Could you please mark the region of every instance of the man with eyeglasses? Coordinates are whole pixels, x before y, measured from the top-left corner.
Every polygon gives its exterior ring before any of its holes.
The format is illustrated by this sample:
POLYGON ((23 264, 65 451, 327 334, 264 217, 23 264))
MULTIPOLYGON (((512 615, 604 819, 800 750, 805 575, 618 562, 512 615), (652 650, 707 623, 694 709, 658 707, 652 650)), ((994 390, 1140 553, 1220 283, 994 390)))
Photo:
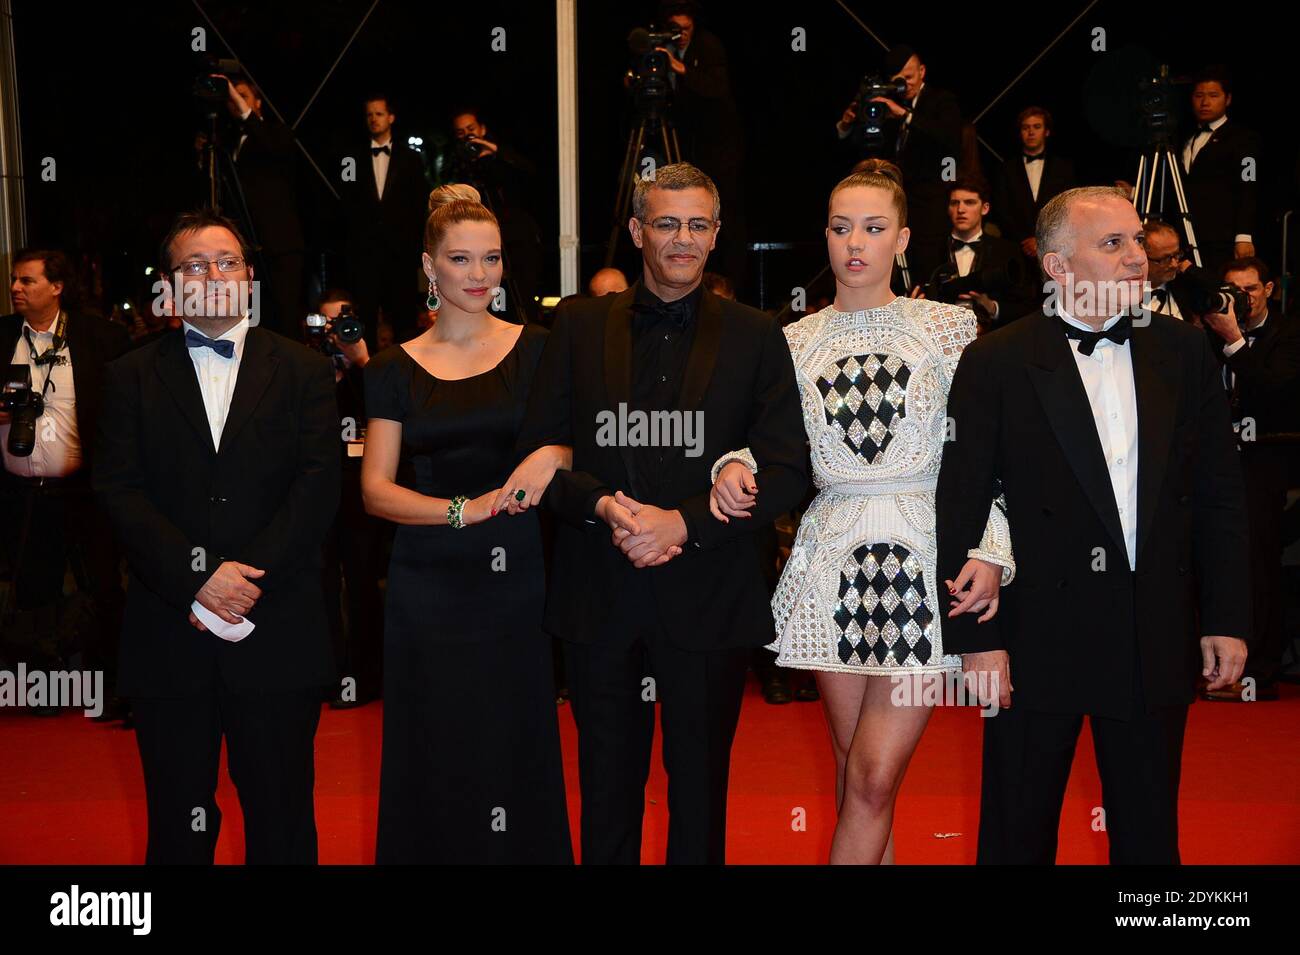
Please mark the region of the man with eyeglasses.
MULTIPOLYGON (((104 514, 94 505, 90 482, 93 436, 103 405, 100 399, 104 366, 130 347, 124 328, 81 311, 75 272, 66 254, 56 250, 24 249, 15 254, 10 275, 14 313, 0 318, 0 366, 14 366, 29 373, 33 400, 40 399, 30 446, 11 440, 12 414, 0 408, 0 446, 4 467, 0 488, 4 549, 14 573, 6 609, 15 609, 32 624, 17 629, 30 634, 31 642, 5 648, 0 657, 25 660, 30 669, 62 669, 65 655, 83 649, 85 669, 105 671, 105 693, 113 695, 117 633, 121 628, 122 596, 115 551, 104 514), (63 646, 58 624, 65 574, 71 565, 81 595, 93 598, 95 618, 82 646, 63 646)), ((126 715, 115 700, 98 717, 104 720, 126 715)), ((51 705, 35 708, 38 716, 58 713, 51 705)))
POLYGON ((629 230, 644 260, 642 277, 623 293, 562 303, 538 368, 517 450, 523 453, 552 442, 573 447, 572 471, 557 472, 543 500, 559 517, 545 621, 546 630, 565 641, 567 681, 579 733, 582 862, 637 864, 641 857, 642 821, 657 702, 661 702, 670 809, 668 863, 723 863, 730 749, 738 720, 750 648, 770 642, 774 627, 757 539, 763 528, 800 502, 807 485, 807 453, 792 360, 779 324, 762 312, 716 296, 702 287, 705 265, 721 227, 719 194, 710 177, 684 162, 659 168, 653 179, 637 181, 629 230), (749 518, 722 523, 710 516, 711 465, 724 453, 748 446, 761 492, 749 518))
POLYGON ((231 221, 205 210, 180 216, 161 245, 160 308, 183 319, 183 327, 129 353, 106 368, 105 403, 113 412, 100 418, 95 486, 125 550, 130 571, 120 663, 120 692, 131 699, 148 801, 147 863, 211 864, 222 818, 215 797, 222 739, 243 812, 247 864, 317 862, 313 796, 313 741, 324 691, 335 679, 322 583, 322 546, 337 509, 340 490, 339 423, 332 365, 324 356, 250 321, 252 273, 242 237, 231 221))
POLYGON ((1193 308, 1197 284, 1204 287, 1210 280, 1183 255, 1180 232, 1172 225, 1159 220, 1148 220, 1144 225, 1143 245, 1147 256, 1149 285, 1151 289, 1150 305, 1151 311, 1194 323, 1200 320, 1193 308))

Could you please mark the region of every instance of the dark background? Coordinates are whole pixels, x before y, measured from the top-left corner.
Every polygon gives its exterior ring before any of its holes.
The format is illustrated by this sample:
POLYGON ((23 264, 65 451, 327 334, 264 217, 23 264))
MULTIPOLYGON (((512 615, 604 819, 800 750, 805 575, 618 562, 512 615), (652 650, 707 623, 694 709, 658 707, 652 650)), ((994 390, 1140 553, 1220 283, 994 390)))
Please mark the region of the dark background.
MULTIPOLYGON (((193 184, 194 134, 203 125, 191 94, 195 65, 190 30, 207 27, 208 52, 242 59, 279 115, 292 124, 366 13, 369 0, 107 4, 88 5, 17 0, 15 29, 30 244, 58 246, 98 260, 102 301, 142 295, 143 270, 173 215, 203 198, 193 184), (41 161, 49 155, 58 163, 55 183, 40 180, 41 161), (230 46, 208 26, 200 5, 230 46)), ((1014 116, 1030 102, 1048 107, 1056 117, 1052 147, 1074 158, 1083 181, 1132 180, 1137 169, 1131 96, 1137 76, 1163 61, 1185 76, 1208 62, 1227 62, 1237 81, 1229 117, 1263 132, 1266 148, 1259 165, 1263 196, 1255 244, 1275 268, 1279 263, 1281 212, 1297 205, 1296 55, 1294 37, 1268 14, 1209 3, 1140 4, 1102 0, 979 121, 978 133, 1004 157, 1018 149, 1014 116), (1092 51, 1092 30, 1105 29, 1107 53, 1092 51)), ((334 158, 351 137, 365 136, 361 100, 371 90, 389 91, 399 139, 420 135, 429 149, 446 131, 450 107, 467 101, 480 104, 491 133, 528 155, 540 170, 532 204, 545 238, 546 294, 558 294, 555 20, 553 4, 542 0, 447 5, 380 1, 301 123, 298 138, 327 175, 338 176, 334 158), (507 52, 491 52, 491 30, 506 28, 507 52)), ((729 54, 734 94, 745 124, 745 194, 749 241, 799 242, 797 251, 768 254, 768 306, 775 290, 801 284, 824 264, 822 236, 827 193, 852 162, 837 146, 832 127, 865 72, 878 68, 883 50, 835 0, 813 0, 780 8, 716 0, 705 5, 699 24, 719 35, 729 54), (791 52, 791 30, 807 30, 807 52, 791 52)), ((1088 5, 1084 2, 1002 4, 852 3, 846 3, 886 43, 908 42, 924 52, 930 83, 955 90, 968 120, 981 111, 1088 5)), ((654 18, 655 3, 579 2, 579 124, 583 282, 601 263, 629 124, 623 84, 627 31, 654 18)), ((299 192, 310 243, 328 249, 333 201, 306 159, 300 160, 299 192)), ((742 297, 755 301, 755 266, 742 297)), ((1186 124, 1188 88, 1176 96, 1186 124)), ((981 146, 987 172, 997 168, 993 155, 981 146)), ((636 265, 626 244, 620 264, 636 265)))

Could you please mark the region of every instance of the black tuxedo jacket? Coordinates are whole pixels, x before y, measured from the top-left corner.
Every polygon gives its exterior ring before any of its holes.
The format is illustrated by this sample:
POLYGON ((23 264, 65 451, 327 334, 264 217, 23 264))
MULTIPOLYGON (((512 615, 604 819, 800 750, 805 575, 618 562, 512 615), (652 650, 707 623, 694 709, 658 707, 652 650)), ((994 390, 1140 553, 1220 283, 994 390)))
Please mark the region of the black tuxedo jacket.
POLYGON ((1199 635, 1247 636, 1250 611, 1244 488, 1218 366, 1200 330, 1160 314, 1131 335, 1139 437, 1136 570, 1131 572, 1105 458, 1071 348, 1057 318, 1039 313, 979 338, 965 350, 954 376, 948 403, 955 439, 946 444, 937 488, 938 578, 953 580, 982 536, 996 483, 1001 481, 1017 568, 1016 580, 1002 591, 999 615, 982 625, 970 614, 943 620, 945 649, 954 653, 1007 649, 1017 706, 1055 713, 1086 713, 1122 719, 1132 716, 1135 648, 1140 657, 1141 683, 1147 708, 1190 703, 1201 664, 1199 635))
POLYGON ((1071 161, 1049 151, 1045 152, 1044 165, 1037 199, 1033 196, 1021 151, 1004 161, 995 182, 990 214, 1002 227, 1003 236, 1017 244, 1034 235, 1038 215, 1044 205, 1054 197, 1076 185, 1074 168, 1071 161))
POLYGON ((429 189, 422 162, 417 154, 409 147, 390 139, 391 150, 383 197, 379 196, 369 143, 368 139, 361 141, 350 155, 356 159, 356 180, 340 183, 340 196, 343 212, 348 260, 398 259, 413 272, 422 244, 422 232, 426 214, 429 189))
MULTIPOLYGON (((67 341, 76 395, 75 409, 79 439, 81 443, 83 468, 92 466, 98 419, 103 407, 102 394, 104 366, 128 350, 131 342, 127 331, 118 325, 98 317, 68 311, 67 316, 67 341)), ((0 317, 0 363, 10 364, 22 331, 23 317, 16 313, 0 317)), ((43 381, 44 373, 33 370, 33 384, 43 381)))
POLYGON ((265 329, 249 328, 220 450, 215 450, 195 372, 180 330, 127 354, 106 368, 105 400, 112 413, 101 417, 94 486, 114 525, 128 561, 130 574, 121 647, 119 690, 125 696, 184 697, 212 688, 218 678, 232 690, 282 690, 326 685, 335 679, 321 578, 321 547, 337 508, 340 490, 339 424, 332 367, 323 356, 265 329), (187 620, 196 592, 226 558, 266 570, 255 582, 264 592, 249 616, 257 628, 236 644, 197 630, 187 620))
MULTIPOLYGON (((1254 158, 1257 162, 1261 155, 1261 144, 1257 134, 1228 120, 1213 132, 1183 177, 1189 210, 1200 245, 1213 244, 1230 247, 1236 234, 1249 234, 1258 239, 1256 216, 1258 187, 1256 181, 1243 181, 1243 159, 1254 158)), ((1179 148, 1177 159, 1181 166, 1185 138, 1179 148)))
MULTIPOLYGON (((1039 286, 1039 270, 1036 263, 1027 263, 1017 244, 984 231, 976 249, 976 254, 971 266, 971 274, 989 268, 1009 268, 1009 277, 1019 274, 1020 280, 1001 288, 982 289, 997 301, 999 306, 997 320, 990 323, 994 327, 1001 326, 1026 314, 1031 309, 1038 307, 1041 301, 1039 286)), ((957 267, 949 241, 946 265, 941 265, 931 276, 927 295, 931 295, 940 273, 946 269, 952 275, 957 275, 957 267)))
POLYGON ((1251 346, 1239 348, 1232 356, 1224 357, 1222 338, 1210 329, 1206 329, 1214 352, 1221 364, 1226 364, 1235 377, 1241 414, 1253 418, 1256 423, 1255 434, 1259 436, 1300 431, 1300 330, 1295 320, 1271 311, 1260 333, 1251 346))
POLYGON ((296 180, 296 153, 292 132, 282 123, 250 114, 247 120, 236 126, 230 142, 232 153, 238 148, 234 161, 257 243, 266 255, 303 252, 305 242, 297 203, 296 180), (246 132, 248 138, 238 147, 240 136, 246 132))
POLYGON ((611 640, 630 574, 648 575, 657 603, 645 613, 656 614, 668 639, 686 650, 764 645, 772 640, 774 625, 757 540, 758 532, 801 501, 808 482, 806 441, 792 359, 778 323, 760 311, 702 292, 696 318, 697 326, 676 411, 703 413, 703 453, 689 458, 681 447, 672 452, 658 493, 645 492, 630 448, 600 443, 598 415, 631 405, 631 307, 637 285, 617 295, 575 301, 559 308, 534 381, 519 445, 523 454, 547 443, 573 447, 572 471, 557 471, 544 500, 559 516, 546 613, 546 628, 557 637, 580 643, 611 640), (612 543, 609 527, 592 514, 593 494, 602 487, 623 491, 642 502, 682 512, 690 534, 682 554, 662 567, 636 569, 612 543), (720 455, 749 447, 758 463, 758 501, 751 518, 722 523, 709 513, 710 469, 720 455))

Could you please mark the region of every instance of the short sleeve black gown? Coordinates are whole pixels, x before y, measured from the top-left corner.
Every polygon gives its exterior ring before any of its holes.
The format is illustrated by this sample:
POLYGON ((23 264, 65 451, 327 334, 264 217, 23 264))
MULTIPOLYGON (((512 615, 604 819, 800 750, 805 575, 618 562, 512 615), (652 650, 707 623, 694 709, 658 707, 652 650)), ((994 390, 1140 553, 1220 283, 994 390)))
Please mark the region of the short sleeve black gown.
MULTIPOLYGON (((550 644, 541 627, 544 601, 544 567, 537 511, 500 515, 470 527, 400 525, 397 529, 387 581, 384 651, 384 717, 376 861, 380 863, 571 863, 572 851, 565 798, 550 644)), ((398 483, 433 497, 478 496, 503 485, 518 460, 513 448, 547 332, 529 324, 505 358, 489 372, 459 380, 436 379, 398 345, 384 350, 365 369, 368 415, 403 423, 398 483)))

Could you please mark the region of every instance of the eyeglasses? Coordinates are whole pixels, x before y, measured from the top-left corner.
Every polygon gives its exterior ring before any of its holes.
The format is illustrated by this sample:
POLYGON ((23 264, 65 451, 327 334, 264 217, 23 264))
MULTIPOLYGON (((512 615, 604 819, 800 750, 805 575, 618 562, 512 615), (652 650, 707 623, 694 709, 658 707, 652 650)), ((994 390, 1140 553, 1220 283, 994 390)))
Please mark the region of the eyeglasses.
POLYGON ((1148 257, 1148 263, 1158 264, 1173 263, 1183 260, 1183 254, 1178 250, 1167 255, 1158 257, 1148 257))
POLYGON ((226 256, 211 260, 188 260, 177 265, 174 269, 186 276, 197 276, 206 274, 210 271, 210 266, 214 261, 220 272, 230 272, 238 270, 244 267, 246 261, 240 256, 226 256))
MULTIPOLYGON (((664 236, 674 236, 678 234, 683 224, 681 220, 675 217, 659 217, 648 223, 655 232, 664 236)), ((710 233, 716 228, 716 220, 701 218, 691 218, 686 224, 690 233, 697 235, 705 235, 710 233)))

